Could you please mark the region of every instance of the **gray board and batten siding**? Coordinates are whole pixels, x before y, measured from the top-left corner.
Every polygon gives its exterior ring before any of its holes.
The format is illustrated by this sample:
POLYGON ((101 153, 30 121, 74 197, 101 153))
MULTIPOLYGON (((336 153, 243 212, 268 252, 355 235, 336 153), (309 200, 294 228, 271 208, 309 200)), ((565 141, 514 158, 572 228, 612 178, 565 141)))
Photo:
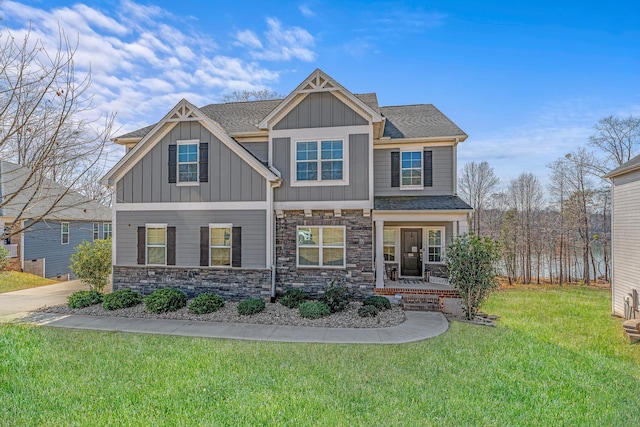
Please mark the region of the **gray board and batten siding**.
MULTIPOLYGON (((23 253, 25 262, 31 262, 32 260, 45 259, 45 267, 44 276, 50 278, 71 274, 71 278, 74 278, 69 268, 71 255, 75 252, 75 248, 84 241, 93 242, 93 222, 79 221, 50 221, 44 220, 34 224, 24 231, 24 251, 23 253), (61 243, 62 236, 61 232, 62 222, 69 222, 69 242, 65 244, 61 243)), ((26 226, 30 225, 32 221, 27 221, 26 226)))
POLYGON ((391 153, 400 151, 400 149, 387 148, 374 150, 374 195, 379 196, 402 195, 402 196, 417 195, 449 195, 453 194, 454 165, 453 162, 453 147, 447 146, 427 147, 423 150, 432 151, 432 186, 417 190, 404 190, 399 187, 392 187, 391 182, 391 153))
POLYGON ((123 266, 137 266, 137 229, 148 224, 167 224, 167 226, 176 228, 176 267, 200 267, 200 227, 204 227, 210 224, 231 224, 235 227, 241 227, 242 264, 242 268, 266 268, 266 210, 228 210, 220 211, 117 211, 116 216, 116 265, 123 266))
POLYGON ((265 165, 268 163, 268 141, 263 142, 240 142, 240 146, 241 145, 255 157, 265 165))
POLYGON ((292 187, 291 185, 295 171, 291 169, 291 138, 274 138, 272 146, 274 151, 273 160, 274 167, 281 172, 283 181, 281 186, 275 189, 274 198, 276 202, 299 201, 336 201, 369 200, 369 134, 351 134, 348 141, 349 157, 349 185, 321 186, 308 186, 292 187))
POLYGON ((256 201, 266 201, 266 179, 198 122, 193 121, 179 123, 166 135, 116 183, 117 203, 193 202, 256 201), (201 182, 197 185, 180 186, 169 182, 168 158, 169 145, 175 144, 179 140, 198 140, 202 143, 208 143, 208 182, 201 182))
POLYGON ((365 125, 370 123, 364 118, 329 92, 309 93, 295 108, 294 108, 281 119, 278 123, 273 126, 273 130, 331 127, 365 125))

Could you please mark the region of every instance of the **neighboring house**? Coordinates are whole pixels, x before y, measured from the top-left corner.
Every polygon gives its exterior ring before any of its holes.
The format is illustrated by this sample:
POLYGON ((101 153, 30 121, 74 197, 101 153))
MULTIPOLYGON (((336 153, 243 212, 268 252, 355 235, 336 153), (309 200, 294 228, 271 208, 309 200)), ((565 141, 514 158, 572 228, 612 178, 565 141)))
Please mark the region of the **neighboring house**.
MULTIPOLYGON (((635 302, 632 298, 633 290, 640 291, 640 264, 637 259, 640 254, 640 229, 638 225, 640 221, 640 156, 636 156, 626 163, 615 169, 604 177, 612 179, 612 225, 611 229, 612 263, 612 314, 627 317, 635 314, 630 310, 634 304, 637 310, 637 293, 635 302)), ((636 312, 634 317, 639 317, 636 312)))
POLYGON ((468 205, 456 196, 456 146, 468 136, 432 104, 380 107, 375 93, 355 95, 322 71, 317 69, 284 99, 209 105, 199 108, 183 99, 158 123, 113 139, 127 148, 127 153, 103 179, 114 189, 114 214, 113 289, 132 288, 147 293, 164 286, 178 286, 191 295, 208 290, 228 298, 267 297, 297 286, 317 296, 332 280, 339 280, 361 296, 373 294, 375 288, 384 288, 394 268, 401 278, 422 279, 425 270, 444 278, 445 247, 452 237, 467 230, 468 205))
POLYGON ((76 246, 85 240, 90 241, 107 237, 111 234, 111 209, 95 201, 89 199, 57 183, 32 173, 30 169, 12 163, 1 161, 0 166, 0 237, 10 228, 15 227, 25 230, 1 241, 1 245, 11 252, 12 259, 11 268, 50 278, 65 279, 73 277, 69 269, 70 257, 76 246))

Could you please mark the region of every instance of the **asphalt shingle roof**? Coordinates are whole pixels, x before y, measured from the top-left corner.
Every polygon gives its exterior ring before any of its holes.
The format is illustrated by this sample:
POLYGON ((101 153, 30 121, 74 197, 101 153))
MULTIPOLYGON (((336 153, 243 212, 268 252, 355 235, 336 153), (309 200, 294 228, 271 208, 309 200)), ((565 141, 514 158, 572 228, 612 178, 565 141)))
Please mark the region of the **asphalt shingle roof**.
MULTIPOLYGON (((383 137, 398 138, 440 137, 465 136, 467 135, 446 116, 431 104, 380 107, 375 93, 355 94, 355 96, 375 111, 381 113, 386 119, 383 137)), ((259 131, 257 124, 280 104, 282 99, 262 101, 237 102, 218 104, 210 104, 200 108, 202 112, 218 123, 231 135, 259 131)), ((121 135, 116 138, 142 138, 156 125, 155 124, 121 135)))
POLYGON ((2 161, 0 167, 0 216, 15 217, 19 215, 24 219, 39 218, 44 215, 44 219, 77 220, 91 220, 111 221, 111 209, 93 200, 83 196, 73 191, 69 191, 66 187, 51 180, 33 175, 30 179, 31 172, 28 168, 11 163, 2 161), (14 198, 3 206, 1 201, 7 200, 12 194, 17 194, 14 198), (55 207, 47 213, 54 203, 55 207), (54 202, 61 196, 59 203, 54 202), (26 181, 27 185, 22 188, 26 181))
POLYGON ((387 120, 385 126, 383 136, 393 138, 409 138, 432 137, 455 136, 466 136, 466 134, 454 123, 434 106, 430 104, 413 105, 381 107, 380 111, 387 120))
POLYGON ((627 162, 616 168, 604 176, 606 177, 613 177, 619 175, 638 169, 640 166, 640 155, 639 155, 632 158, 627 162))
POLYGON ((394 211, 415 210, 473 210, 469 205, 457 196, 378 196, 374 198, 374 210, 390 210, 394 211))

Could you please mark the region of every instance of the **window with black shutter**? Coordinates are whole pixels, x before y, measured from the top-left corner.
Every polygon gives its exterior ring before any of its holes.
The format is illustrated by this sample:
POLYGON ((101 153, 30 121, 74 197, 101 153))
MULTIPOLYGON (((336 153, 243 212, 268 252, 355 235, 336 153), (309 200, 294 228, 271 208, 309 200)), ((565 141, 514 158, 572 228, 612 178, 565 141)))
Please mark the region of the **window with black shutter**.
POLYGON ((432 155, 432 151, 425 150, 423 153, 423 183, 424 187, 431 187, 433 184, 433 178, 432 155))

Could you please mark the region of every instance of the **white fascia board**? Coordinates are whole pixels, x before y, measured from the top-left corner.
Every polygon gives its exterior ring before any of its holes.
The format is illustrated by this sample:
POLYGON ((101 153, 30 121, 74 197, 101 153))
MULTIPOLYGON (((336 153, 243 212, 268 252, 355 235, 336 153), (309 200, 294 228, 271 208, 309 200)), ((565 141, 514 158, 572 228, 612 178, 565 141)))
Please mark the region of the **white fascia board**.
POLYGON ((329 210, 333 211, 336 209, 349 210, 372 209, 373 203, 368 200, 357 200, 353 201, 298 201, 274 202, 274 209, 279 210, 329 210))
POLYGON ((471 211, 464 210, 461 212, 460 210, 440 211, 377 211, 373 210, 372 215, 374 220, 389 221, 401 221, 424 222, 442 222, 463 221, 467 221, 467 214, 471 211))
POLYGON ((113 207, 114 211, 124 212, 131 211, 174 211, 225 210, 266 210, 270 208, 268 201, 254 201, 252 202, 188 202, 144 203, 116 203, 113 207))

